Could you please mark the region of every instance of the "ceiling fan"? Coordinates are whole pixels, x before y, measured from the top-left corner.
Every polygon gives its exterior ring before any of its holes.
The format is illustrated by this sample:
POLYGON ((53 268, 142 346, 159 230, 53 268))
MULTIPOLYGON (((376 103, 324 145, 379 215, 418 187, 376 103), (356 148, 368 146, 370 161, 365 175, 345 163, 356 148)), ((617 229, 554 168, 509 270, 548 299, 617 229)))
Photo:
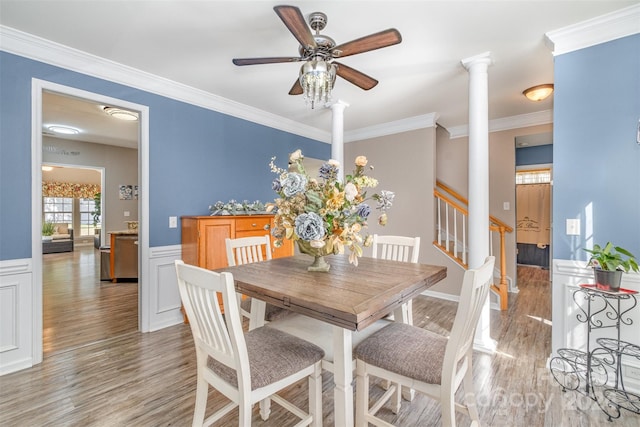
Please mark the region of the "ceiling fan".
POLYGON ((303 94, 310 103, 312 108, 316 102, 328 100, 336 75, 365 90, 369 90, 378 84, 377 80, 357 70, 335 61, 335 59, 353 55, 398 44, 402 41, 401 35, 397 30, 392 28, 337 45, 333 39, 319 32, 325 28, 327 21, 327 16, 321 12, 310 13, 308 27, 299 7, 282 5, 273 7, 275 11, 300 44, 299 57, 234 58, 232 62, 238 66, 291 62, 305 62, 301 68, 300 75, 289 92, 290 96, 303 94), (311 29, 316 33, 312 34, 311 29))

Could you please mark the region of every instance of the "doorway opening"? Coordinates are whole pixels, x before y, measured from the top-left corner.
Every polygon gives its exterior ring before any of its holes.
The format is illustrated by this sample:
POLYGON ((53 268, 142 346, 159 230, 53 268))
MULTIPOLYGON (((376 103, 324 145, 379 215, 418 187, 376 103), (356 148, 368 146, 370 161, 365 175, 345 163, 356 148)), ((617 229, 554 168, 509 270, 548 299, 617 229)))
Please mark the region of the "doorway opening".
MULTIPOLYGON (((54 83, 33 79, 32 166, 34 172, 32 186, 32 243, 34 282, 34 290, 30 310, 33 314, 32 343, 34 364, 42 362, 44 334, 51 331, 43 331, 44 285, 43 264, 41 232, 44 219, 43 206, 43 172, 40 167, 45 163, 95 167, 100 167, 99 158, 105 159, 105 155, 89 153, 88 149, 70 149, 68 144, 81 142, 61 138, 50 133, 50 119, 44 107, 51 96, 86 104, 98 112, 106 105, 120 107, 136 113, 140 117, 135 129, 135 147, 128 149, 136 152, 131 168, 135 171, 136 178, 116 184, 112 197, 118 197, 118 184, 131 184, 141 189, 148 188, 148 166, 149 162, 148 143, 148 107, 54 83), (57 159, 44 159, 45 154, 51 154, 49 145, 62 146, 57 155, 64 156, 57 159), (56 144, 50 144, 50 137, 56 144)), ((133 299, 136 308, 132 323, 134 331, 149 331, 147 305, 143 296, 147 293, 148 281, 145 273, 149 265, 149 243, 148 236, 149 198, 146 192, 140 190, 138 198, 129 201, 128 211, 138 220, 140 233, 138 241, 138 280, 130 285, 134 290, 133 299)), ((68 270, 63 273, 69 286, 75 286, 88 271, 89 260, 93 259, 93 269, 101 256, 87 238, 87 244, 81 244, 74 252, 56 253, 46 256, 52 258, 68 257, 64 264, 68 270)), ((107 211, 115 204, 105 200, 105 192, 101 190, 102 215, 100 219, 100 241, 104 242, 112 215, 107 211)), ((68 309, 77 313, 91 312, 91 304, 83 301, 68 309)), ((101 180, 101 188, 108 191, 110 171, 106 165, 101 180)), ((92 283, 92 289, 106 291, 112 283, 92 283)), ((87 231, 92 228, 86 219, 77 224, 78 232, 84 227, 87 231)), ((85 143, 106 147, 110 143, 103 141, 94 141, 86 139, 85 143)), ((113 324, 105 317, 104 328, 113 330, 113 324)), ((113 283, 114 289, 122 290, 121 283, 113 283)), ((113 226, 117 230, 118 221, 124 223, 117 217, 113 226)), ((65 110, 61 109, 59 113, 64 116, 65 110)), ((120 229, 127 228, 124 224, 120 229)))
POLYGON ((516 137, 516 228, 517 262, 518 266, 533 266, 548 270, 552 257, 551 234, 552 194, 552 132, 516 137))

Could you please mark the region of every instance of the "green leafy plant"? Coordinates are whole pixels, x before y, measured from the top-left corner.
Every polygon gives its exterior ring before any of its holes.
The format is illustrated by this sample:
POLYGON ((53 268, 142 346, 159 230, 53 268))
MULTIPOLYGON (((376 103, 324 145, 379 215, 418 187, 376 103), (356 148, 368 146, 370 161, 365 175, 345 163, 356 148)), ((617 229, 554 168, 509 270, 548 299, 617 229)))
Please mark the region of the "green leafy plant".
POLYGON ((614 246, 610 241, 603 247, 596 244, 591 250, 587 249, 583 249, 592 255, 587 264, 597 269, 612 271, 621 270, 625 272, 633 271, 638 273, 639 267, 634 255, 627 250, 618 246, 614 246))
POLYGON ((101 222, 101 193, 99 192, 94 195, 94 210, 92 214, 94 227, 98 225, 97 224, 101 222))
POLYGON ((55 227, 54 223, 48 221, 44 221, 42 225, 42 235, 45 236, 50 236, 54 234, 55 228, 55 227))

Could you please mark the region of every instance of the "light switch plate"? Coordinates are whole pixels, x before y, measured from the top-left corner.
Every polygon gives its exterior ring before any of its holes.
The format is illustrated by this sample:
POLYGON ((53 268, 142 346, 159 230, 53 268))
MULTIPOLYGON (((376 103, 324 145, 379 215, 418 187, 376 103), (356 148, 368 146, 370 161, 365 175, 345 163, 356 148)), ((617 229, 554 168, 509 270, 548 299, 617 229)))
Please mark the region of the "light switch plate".
POLYGON ((507 211, 510 210, 510 203, 508 202, 503 202, 503 210, 507 211))
POLYGON ((170 216, 169 219, 169 228, 177 228, 177 217, 175 216, 170 216))
POLYGON ((130 216, 130 212, 128 211, 124 211, 124 217, 128 217, 130 216))
POLYGON ((580 235, 580 220, 578 219, 567 219, 566 222, 566 234, 569 235, 580 235))

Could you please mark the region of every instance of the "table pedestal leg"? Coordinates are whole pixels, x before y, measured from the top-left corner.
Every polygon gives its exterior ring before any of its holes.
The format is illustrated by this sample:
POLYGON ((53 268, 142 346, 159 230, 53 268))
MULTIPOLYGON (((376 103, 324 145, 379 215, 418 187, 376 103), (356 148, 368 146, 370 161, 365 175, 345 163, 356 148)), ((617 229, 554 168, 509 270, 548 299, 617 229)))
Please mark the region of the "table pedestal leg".
POLYGON ((333 326, 334 380, 335 385, 334 392, 335 425, 342 427, 352 427, 354 424, 353 407, 354 408, 352 379, 353 381, 352 364, 352 335, 351 331, 338 326, 333 326))

